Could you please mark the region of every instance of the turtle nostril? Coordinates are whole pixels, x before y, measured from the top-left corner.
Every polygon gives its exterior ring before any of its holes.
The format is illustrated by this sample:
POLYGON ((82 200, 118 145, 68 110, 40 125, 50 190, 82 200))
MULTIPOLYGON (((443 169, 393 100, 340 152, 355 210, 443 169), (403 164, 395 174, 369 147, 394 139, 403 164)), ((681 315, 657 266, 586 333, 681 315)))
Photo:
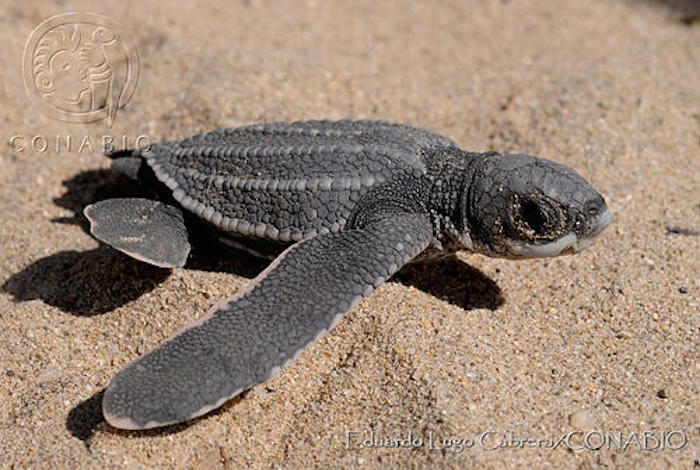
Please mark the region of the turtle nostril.
POLYGON ((598 215, 602 212, 601 209, 601 205, 598 201, 592 200, 585 204, 584 210, 587 217, 594 217, 598 215))

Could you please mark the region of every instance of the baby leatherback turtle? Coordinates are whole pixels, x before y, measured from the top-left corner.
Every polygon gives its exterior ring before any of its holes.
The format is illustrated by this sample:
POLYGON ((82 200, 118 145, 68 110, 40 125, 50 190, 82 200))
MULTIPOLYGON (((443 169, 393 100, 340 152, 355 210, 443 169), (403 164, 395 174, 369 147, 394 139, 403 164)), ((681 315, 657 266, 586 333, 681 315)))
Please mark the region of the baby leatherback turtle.
POLYGON ((190 249, 185 213, 194 214, 220 233, 242 245, 259 239, 289 246, 241 292, 211 308, 207 314, 122 370, 105 391, 102 404, 106 421, 120 429, 145 429, 189 420, 216 408, 243 391, 272 377, 339 322, 343 315, 409 261, 467 250, 495 257, 516 258, 544 257, 577 252, 589 246, 613 219, 603 198, 577 173, 561 164, 528 155, 466 152, 446 137, 419 128, 379 121, 345 120, 265 124, 211 131, 180 141, 171 141, 113 154, 115 170, 160 185, 161 200, 133 198, 104 200, 85 208, 93 236, 136 259, 162 267, 183 267, 190 249))

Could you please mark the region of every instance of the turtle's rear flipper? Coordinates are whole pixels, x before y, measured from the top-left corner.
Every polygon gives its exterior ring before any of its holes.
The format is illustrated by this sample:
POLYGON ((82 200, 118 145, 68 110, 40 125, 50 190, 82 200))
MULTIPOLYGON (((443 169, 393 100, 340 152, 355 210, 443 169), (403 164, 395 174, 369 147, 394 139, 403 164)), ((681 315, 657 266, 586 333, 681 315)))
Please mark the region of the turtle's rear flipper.
POLYGON ((190 250, 186 228, 181 210, 154 200, 135 198, 121 198, 104 200, 88 206, 84 209, 84 213, 89 222, 92 235, 116 249, 136 259, 164 268, 183 267, 190 250))

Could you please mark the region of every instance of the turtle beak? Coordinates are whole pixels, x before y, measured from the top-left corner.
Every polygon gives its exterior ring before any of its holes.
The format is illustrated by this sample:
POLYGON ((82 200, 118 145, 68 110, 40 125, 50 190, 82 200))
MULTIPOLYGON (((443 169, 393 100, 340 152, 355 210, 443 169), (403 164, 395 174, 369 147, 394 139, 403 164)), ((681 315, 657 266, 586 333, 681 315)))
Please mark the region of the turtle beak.
POLYGON ((612 213, 607 209, 599 215, 594 225, 593 224, 593 229, 588 237, 594 238, 601 234, 615 219, 612 213))
POLYGON ((614 220, 614 216, 606 209, 595 220, 589 233, 584 236, 578 236, 574 233, 570 233, 553 242, 540 245, 515 245, 511 246, 511 253, 522 258, 533 258, 552 257, 562 255, 577 253, 589 247, 594 241, 614 220))
POLYGON ((574 252, 579 252, 589 247, 594 241, 615 219, 612 213, 607 209, 599 215, 591 228, 590 232, 576 241, 572 247, 574 252))

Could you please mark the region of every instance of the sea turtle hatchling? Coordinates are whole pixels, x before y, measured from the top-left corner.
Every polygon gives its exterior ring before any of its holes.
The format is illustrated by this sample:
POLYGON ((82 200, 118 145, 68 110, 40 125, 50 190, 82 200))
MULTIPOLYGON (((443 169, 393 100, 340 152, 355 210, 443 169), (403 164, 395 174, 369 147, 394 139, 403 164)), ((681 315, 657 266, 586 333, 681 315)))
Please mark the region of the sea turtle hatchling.
POLYGON ((195 215, 223 235, 242 245, 260 239, 288 246, 241 293, 212 307, 206 315, 119 372, 105 391, 102 404, 106 421, 120 429, 145 429, 189 420, 216 408, 245 389, 271 378, 340 321, 343 315, 410 260, 465 250, 505 258, 545 257, 577 252, 589 246, 613 219, 603 198, 577 173, 561 164, 524 154, 470 153, 443 136, 419 128, 379 121, 345 120, 265 124, 210 131, 179 141, 171 141, 113 154, 113 168, 132 177, 144 178, 159 188, 160 200, 133 198, 104 200, 84 208, 94 237, 137 259, 162 267, 183 267, 190 249, 184 214, 195 215))

